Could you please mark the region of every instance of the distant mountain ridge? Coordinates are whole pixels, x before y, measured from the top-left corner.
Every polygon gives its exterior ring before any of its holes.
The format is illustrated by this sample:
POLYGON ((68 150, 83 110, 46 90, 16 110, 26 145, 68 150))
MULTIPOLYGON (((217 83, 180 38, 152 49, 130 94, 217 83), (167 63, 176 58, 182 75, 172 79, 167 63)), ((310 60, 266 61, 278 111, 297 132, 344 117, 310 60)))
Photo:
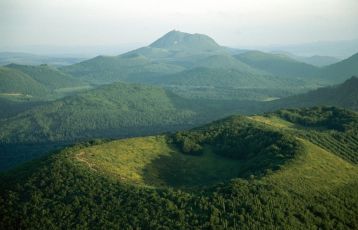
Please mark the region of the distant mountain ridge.
POLYGON ((70 57, 66 58, 58 57, 51 57, 42 55, 38 55, 29 53, 15 52, 0 52, 0 66, 3 65, 7 65, 13 63, 23 65, 38 65, 45 64, 57 66, 70 65, 85 60, 84 58, 76 58, 70 57))
POLYGON ((232 56, 230 50, 217 44, 214 40, 206 35, 198 34, 191 34, 178 31, 170 31, 146 47, 140 48, 118 56, 110 57, 98 57, 70 66, 63 67, 62 70, 81 79, 92 83, 101 84, 122 81, 142 83, 157 83, 161 85, 180 81, 180 85, 186 82, 193 83, 192 79, 197 75, 195 69, 202 68, 212 69, 212 73, 208 74, 207 84, 205 81, 205 75, 200 81, 204 83, 196 86, 205 85, 217 85, 212 83, 212 77, 223 79, 221 86, 230 88, 234 87, 245 88, 255 86, 255 88, 264 87, 269 81, 273 80, 272 84, 267 84, 271 87, 281 88, 290 85, 298 85, 298 87, 309 85, 315 86, 314 80, 310 79, 318 69, 316 67, 301 63, 289 58, 284 58, 259 52, 261 56, 267 56, 265 61, 275 67, 268 68, 256 62, 258 60, 249 61, 253 54, 258 52, 244 51, 236 56, 232 56), (216 74, 221 70, 226 70, 232 69, 236 72, 235 76, 227 71, 223 71, 222 74, 216 74), (181 78, 178 81, 171 78, 172 74, 181 78), (223 80, 227 78, 231 78, 231 80, 223 80))
POLYGON ((335 57, 325 56, 313 55, 315 56, 306 57, 294 56, 293 58, 304 63, 316 66, 321 67, 334 64, 342 60, 335 57))

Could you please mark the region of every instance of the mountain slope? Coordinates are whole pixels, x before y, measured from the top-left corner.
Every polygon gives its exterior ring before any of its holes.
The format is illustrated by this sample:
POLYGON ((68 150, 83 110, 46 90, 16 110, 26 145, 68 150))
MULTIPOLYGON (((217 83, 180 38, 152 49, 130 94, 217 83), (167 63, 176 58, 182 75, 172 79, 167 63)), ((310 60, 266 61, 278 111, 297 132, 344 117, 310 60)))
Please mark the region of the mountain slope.
POLYGON ((321 78, 330 82, 334 84, 340 83, 348 79, 352 76, 358 76, 358 53, 357 53, 352 56, 346 59, 334 64, 324 67, 322 71, 321 72, 321 78))
POLYGON ((159 63, 152 61, 141 55, 128 55, 124 57, 120 56, 112 57, 100 56, 74 65, 60 68, 65 72, 77 77, 82 80, 98 84, 104 84, 118 81, 139 82, 145 83, 147 77, 179 72, 184 69, 182 67, 171 64, 159 63))
POLYGON ((30 142, 64 140, 69 140, 79 138, 102 136, 110 136, 114 134, 122 136, 128 135, 129 128, 132 128, 132 135, 144 128, 151 131, 160 130, 162 126, 178 125, 187 122, 195 113, 189 110, 179 109, 175 106, 175 96, 168 95, 168 92, 162 89, 153 87, 136 85, 127 85, 120 82, 110 85, 52 102, 20 114, 12 118, 0 122, 2 129, 0 137, 3 142, 30 142))
MULTIPOLYGON (((199 67, 171 75, 165 76, 155 79, 155 83, 159 84, 170 85, 194 86, 201 87, 230 87, 228 88, 237 87, 253 87, 261 85, 265 82, 267 83, 267 79, 263 76, 256 76, 253 74, 245 72, 235 69, 211 68, 203 67, 199 67)), ((274 84, 274 82, 271 83, 274 84)))
MULTIPOLYGON (((161 136, 127 139, 116 141, 86 143, 69 148, 48 157, 26 165, 0 177, 0 224, 7 229, 39 227, 44 229, 53 228, 85 227, 118 229, 143 228, 156 229, 160 228, 207 229, 262 229, 277 228, 312 229, 316 228, 337 229, 357 229, 357 184, 358 169, 356 164, 344 160, 325 147, 328 142, 322 142, 322 148, 305 138, 306 132, 314 132, 319 135, 331 132, 339 132, 352 138, 347 146, 358 143, 355 135, 348 130, 338 131, 326 126, 317 129, 313 126, 299 127, 295 121, 282 120, 281 112, 269 115, 245 117, 236 116, 210 124, 194 130, 182 132, 167 137, 161 136)), ((296 111, 299 119, 303 113, 316 114, 311 119, 336 110, 334 107, 323 110, 296 111)), ((354 118, 357 114, 346 111, 335 111, 347 114, 348 118, 354 118)), ((358 125, 356 120, 350 127, 354 127, 358 125)), ((340 119, 341 125, 349 124, 340 119)))
POLYGON ((358 77, 352 77, 343 83, 339 85, 328 87, 320 88, 316 90, 311 91, 307 93, 289 97, 267 103, 275 108, 274 109, 285 107, 291 107, 289 108, 299 107, 322 106, 322 105, 331 106, 335 106, 358 110, 358 77))
POLYGON ((193 64, 192 68, 202 67, 209 68, 233 69, 236 69, 242 72, 245 72, 253 74, 262 75, 264 74, 269 75, 267 72, 257 70, 257 69, 253 68, 246 64, 238 60, 232 56, 223 54, 219 54, 217 55, 213 55, 199 60, 195 63, 193 64))
POLYGON ((45 86, 44 86, 30 77, 30 76, 20 71, 5 67, 0 67, 0 94, 12 95, 16 96, 17 95, 21 95, 40 96, 45 95, 49 93, 45 86))
POLYGON ((33 107, 42 103, 44 103, 38 100, 33 101, 32 102, 28 96, 24 96, 20 95, 18 96, 10 95, 6 95, 6 94, 0 96, 0 119, 6 118, 9 117, 14 116, 19 113, 23 112, 33 107))
POLYGON ((288 79, 271 75, 261 71, 253 70, 250 67, 238 68, 228 63, 224 64, 229 68, 222 68, 214 64, 210 65, 204 62, 197 67, 174 74, 161 76, 152 80, 152 83, 169 86, 176 86, 189 87, 198 87, 205 88, 209 87, 213 88, 234 89, 244 88, 259 89, 279 89, 286 88, 288 91, 294 83, 297 88, 304 88, 305 82, 299 79, 288 79), (233 66, 230 69, 229 66, 233 66))

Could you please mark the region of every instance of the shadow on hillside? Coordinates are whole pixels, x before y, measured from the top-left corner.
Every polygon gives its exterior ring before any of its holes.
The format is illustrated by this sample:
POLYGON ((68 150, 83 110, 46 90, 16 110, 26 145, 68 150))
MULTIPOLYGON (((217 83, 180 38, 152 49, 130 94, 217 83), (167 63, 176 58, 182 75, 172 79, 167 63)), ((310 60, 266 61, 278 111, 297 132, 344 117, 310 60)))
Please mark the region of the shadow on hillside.
POLYGON ((168 155, 158 157, 145 167, 142 175, 145 183, 149 185, 178 187, 182 188, 187 187, 205 186, 227 181, 233 178, 241 177, 242 169, 240 162, 231 159, 220 157, 211 152, 207 152, 200 156, 191 156, 179 152, 173 147, 171 146, 172 152, 168 155))
POLYGON ((0 144, 0 171, 5 171, 17 166, 23 163, 49 154, 50 153, 60 149, 66 146, 70 145, 70 143, 58 142, 52 142, 50 143, 42 143, 24 144, 20 143, 14 144, 0 144))

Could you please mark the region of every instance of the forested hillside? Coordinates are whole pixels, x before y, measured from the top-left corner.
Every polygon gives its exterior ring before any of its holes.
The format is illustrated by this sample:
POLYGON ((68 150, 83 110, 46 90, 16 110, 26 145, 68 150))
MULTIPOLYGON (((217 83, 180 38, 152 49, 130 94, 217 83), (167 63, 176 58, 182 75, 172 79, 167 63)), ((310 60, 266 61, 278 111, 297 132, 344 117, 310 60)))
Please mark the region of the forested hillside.
POLYGON ((104 84, 121 81, 134 82, 139 82, 146 83, 147 78, 154 77, 165 74, 175 73, 183 70, 183 67, 171 64, 155 62, 141 55, 129 55, 125 56, 116 56, 112 57, 106 56, 101 56, 73 65, 61 68, 61 70, 85 81, 96 84, 104 84))
POLYGON ((321 78, 334 84, 340 83, 348 79, 352 76, 358 76, 358 52, 350 57, 337 63, 324 67, 321 72, 321 78))
POLYGON ((271 102, 267 102, 267 106, 275 109, 280 108, 285 108, 305 107, 325 105, 328 106, 336 106, 350 109, 354 110, 358 110, 358 77, 352 77, 343 83, 338 85, 320 88, 309 92, 304 94, 301 94, 285 98, 271 102))
POLYGON ((172 135, 135 138, 105 142, 98 141, 79 144, 25 165, 0 176, 0 225, 6 229, 32 228, 49 229, 73 228, 150 229, 166 228, 171 229, 266 229, 274 228, 315 229, 357 229, 358 197, 356 191, 358 187, 357 151, 348 152, 357 147, 357 113, 330 107, 318 107, 303 110, 284 110, 262 116, 235 116, 188 131, 182 131, 172 135), (345 148, 334 148, 330 139, 325 138, 326 135, 345 137, 345 148), (315 141, 311 134, 319 137, 320 141, 315 141))
POLYGON ((279 84, 283 87, 289 87, 288 81, 278 78, 272 76, 268 74, 266 75, 254 73, 247 72, 236 68, 218 68, 202 67, 198 67, 189 70, 174 74, 165 76, 159 77, 153 80, 153 82, 160 85, 168 86, 182 86, 201 87, 236 88, 276 88, 279 84))
MULTIPOLYGON (((97 89, 82 93, 42 105, 8 119, 0 121, 0 125, 2 129, 0 137, 3 143, 24 142, 38 142, 60 140, 69 140, 77 138, 109 136, 117 135, 124 136, 139 134, 144 134, 142 129, 146 129, 150 132, 168 129, 164 127, 183 125, 188 126, 220 117, 239 109, 240 107, 235 108, 235 102, 228 101, 218 102, 215 104, 211 104, 207 101, 185 99, 161 88, 134 84, 114 83, 97 89), (219 110, 225 108, 224 112, 219 110)), ((236 102, 238 106, 241 102, 236 102)))
POLYGON ((55 101, 43 103, 26 110, 16 107, 21 104, 9 104, 17 113, 3 114, 3 119, 0 119, 0 140, 2 151, 0 161, 0 170, 32 158, 36 155, 31 149, 41 148, 41 154, 53 148, 47 144, 52 143, 56 146, 62 143, 72 143, 79 140, 98 138, 114 138, 145 135, 182 129, 187 127, 191 127, 229 115, 239 111, 245 113, 258 109, 257 105, 248 101, 227 100, 186 99, 162 88, 132 84, 114 83, 93 90, 66 97, 55 101))
POLYGON ((111 85, 101 87, 97 89, 61 99, 35 108, 8 119, 1 121, 1 125, 2 129, 0 137, 3 143, 24 142, 39 142, 59 140, 69 140, 78 138, 102 136, 112 136, 113 131, 120 136, 127 136, 128 132, 141 133, 140 129, 147 128, 148 132, 169 125, 179 125, 184 123, 188 123, 189 119, 195 116, 195 112, 189 109, 181 108, 177 108, 175 95, 170 95, 163 89, 149 86, 131 85, 120 83, 116 83, 111 85), (132 131, 128 130, 132 127, 132 131))

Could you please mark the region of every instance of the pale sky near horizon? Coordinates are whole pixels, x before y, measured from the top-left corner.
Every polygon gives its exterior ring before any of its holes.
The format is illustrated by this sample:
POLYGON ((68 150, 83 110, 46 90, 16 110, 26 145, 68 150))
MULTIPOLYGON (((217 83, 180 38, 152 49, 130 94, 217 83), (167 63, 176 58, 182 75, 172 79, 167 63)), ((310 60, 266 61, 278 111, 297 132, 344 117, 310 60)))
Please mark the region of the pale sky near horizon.
POLYGON ((234 47, 279 44, 290 44, 311 42, 323 40, 346 40, 358 38, 358 0, 222 0, 218 1, 204 0, 80 0, 0 0, 0 47, 16 47, 37 45, 48 46, 109 46, 134 43, 141 44, 148 44, 173 29, 191 33, 202 33, 211 36, 220 44, 234 47))

